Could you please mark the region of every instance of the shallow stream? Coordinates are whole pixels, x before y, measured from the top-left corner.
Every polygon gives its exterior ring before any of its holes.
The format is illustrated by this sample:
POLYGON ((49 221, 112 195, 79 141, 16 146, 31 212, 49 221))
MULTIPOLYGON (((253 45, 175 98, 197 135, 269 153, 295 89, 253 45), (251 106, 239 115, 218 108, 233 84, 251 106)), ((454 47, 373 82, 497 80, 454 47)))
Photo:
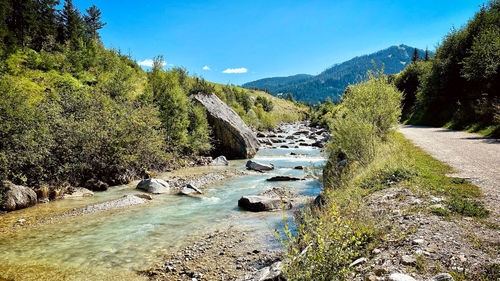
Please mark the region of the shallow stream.
MULTIPOLYGON (((154 199, 146 204, 69 218, 59 222, 9 234, 0 234, 0 278, 23 280, 116 280, 139 279, 135 271, 151 266, 160 259, 160 255, 186 245, 203 234, 230 226, 249 228, 268 233, 283 226, 283 212, 263 213, 253 213, 240 210, 236 203, 241 196, 257 194, 272 186, 287 186, 303 194, 314 196, 319 193, 321 186, 318 181, 310 177, 304 181, 290 182, 265 182, 267 178, 277 175, 305 177, 307 172, 293 168, 300 165, 311 168, 320 168, 326 160, 319 149, 305 146, 296 149, 261 149, 253 160, 265 163, 274 163, 275 170, 268 173, 256 173, 234 178, 213 184, 205 188, 206 197, 191 197, 175 195, 154 195, 154 199), (299 156, 291 156, 290 152, 296 152, 299 156)), ((73 208, 117 198, 127 194, 139 193, 135 188, 136 182, 129 185, 114 187, 106 192, 96 193, 93 198, 66 199, 15 212, 21 218, 42 208, 53 208, 59 210, 69 210, 73 208)), ((215 170, 235 168, 244 170, 246 161, 232 161, 229 167, 197 168, 215 170)), ((273 236, 268 234, 267 238, 272 245, 273 236)))

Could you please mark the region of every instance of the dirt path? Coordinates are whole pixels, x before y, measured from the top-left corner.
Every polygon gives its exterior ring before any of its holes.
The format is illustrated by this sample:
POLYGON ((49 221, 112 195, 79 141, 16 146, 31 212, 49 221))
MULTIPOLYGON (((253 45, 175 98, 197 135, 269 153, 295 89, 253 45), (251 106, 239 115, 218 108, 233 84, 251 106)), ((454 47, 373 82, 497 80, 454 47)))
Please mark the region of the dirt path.
POLYGON ((463 132, 431 127, 402 125, 399 130, 408 139, 431 155, 435 158, 446 163, 455 169, 457 173, 452 176, 470 179, 472 183, 478 186, 482 189, 485 203, 492 212, 492 218, 495 222, 500 220, 500 141, 484 137, 480 135, 463 132))

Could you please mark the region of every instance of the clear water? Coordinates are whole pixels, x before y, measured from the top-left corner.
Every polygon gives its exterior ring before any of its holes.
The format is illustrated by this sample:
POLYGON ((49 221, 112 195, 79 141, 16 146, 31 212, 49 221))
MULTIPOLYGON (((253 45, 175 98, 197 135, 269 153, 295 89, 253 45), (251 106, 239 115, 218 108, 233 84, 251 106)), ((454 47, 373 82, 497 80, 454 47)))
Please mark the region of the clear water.
MULTIPOLYGON (((313 179, 294 182, 265 182, 267 178, 277 175, 286 175, 300 177, 306 176, 306 171, 293 169, 296 166, 320 167, 326 161, 319 150, 307 147, 300 149, 266 149, 259 151, 254 160, 275 165, 275 171, 263 174, 253 174, 235 178, 212 185, 205 189, 206 197, 190 197, 174 195, 156 195, 152 201, 142 205, 71 218, 58 223, 47 225, 13 234, 0 236, 0 277, 27 280, 55 279, 64 280, 107 279, 104 277, 125 275, 119 279, 135 279, 134 270, 144 269, 158 261, 159 255, 185 245, 198 236, 211 231, 233 225, 265 231, 281 228, 283 223, 282 213, 253 213, 240 210, 237 206, 238 199, 244 195, 253 195, 273 186, 287 186, 303 194, 314 195, 318 193, 321 187, 319 182, 313 179), (289 156, 290 152, 303 153, 299 156, 289 156)), ((125 194, 138 193, 132 185, 114 188, 107 192, 97 193, 93 198, 74 200, 64 200, 44 205, 59 204, 59 208, 71 208, 120 197, 125 194)), ((231 168, 244 169, 245 161, 231 161, 231 168)), ((21 211, 18 215, 25 215, 32 208, 21 211)))

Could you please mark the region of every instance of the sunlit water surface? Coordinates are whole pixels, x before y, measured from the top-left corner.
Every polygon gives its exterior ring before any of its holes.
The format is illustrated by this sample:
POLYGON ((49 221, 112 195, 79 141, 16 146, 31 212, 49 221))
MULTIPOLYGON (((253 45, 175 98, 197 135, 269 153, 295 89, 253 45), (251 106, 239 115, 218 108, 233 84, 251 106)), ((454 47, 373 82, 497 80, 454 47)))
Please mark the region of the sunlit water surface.
MULTIPOLYGON (((273 163, 276 167, 274 171, 263 174, 255 174, 239 177, 213 184, 205 189, 206 197, 191 197, 175 195, 155 195, 152 201, 142 205, 70 218, 59 223, 51 224, 12 234, 0 236, 0 278, 24 280, 78 280, 94 279, 98 280, 133 279, 138 278, 134 271, 146 268, 159 260, 160 255, 186 245, 197 236, 232 225, 251 229, 270 234, 272 229, 280 229, 283 225, 283 212, 263 213, 253 213, 240 210, 237 205, 238 199, 244 195, 254 195, 272 186, 287 186, 302 194, 313 195, 319 193, 321 187, 319 182, 311 178, 303 181, 291 182, 265 182, 267 178, 276 175, 286 175, 298 177, 306 177, 306 171, 293 169, 300 164, 310 168, 321 168, 325 161, 324 157, 319 150, 308 147, 297 149, 264 149, 259 151, 254 160, 264 163, 273 163), (300 156, 290 156, 290 152, 300 153, 300 156)), ((93 198, 75 199, 68 199, 46 204, 60 204, 56 207, 72 208, 120 197, 126 194, 138 193, 132 185, 111 188, 108 192, 97 193, 93 198)), ((245 161, 231 161, 231 168, 235 167, 244 169, 245 161)), ((271 244, 273 239, 272 235, 268 235, 271 244)), ((28 208, 19 214, 26 214, 28 208)))

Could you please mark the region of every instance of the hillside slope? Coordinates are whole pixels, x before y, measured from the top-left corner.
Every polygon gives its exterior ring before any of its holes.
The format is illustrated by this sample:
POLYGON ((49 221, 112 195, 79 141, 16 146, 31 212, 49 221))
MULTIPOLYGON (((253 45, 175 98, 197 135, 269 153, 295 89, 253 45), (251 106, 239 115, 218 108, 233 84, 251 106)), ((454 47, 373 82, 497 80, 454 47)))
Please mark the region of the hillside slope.
MULTIPOLYGON (((343 63, 337 64, 314 76, 302 74, 286 77, 266 78, 243 84, 243 87, 267 89, 274 95, 281 93, 292 93, 296 100, 312 103, 323 101, 328 97, 337 101, 342 94, 346 86, 362 81, 365 77, 367 71, 374 69, 373 61, 378 69, 384 66, 384 73, 389 74, 393 74, 398 73, 404 69, 411 60, 415 48, 404 45, 398 46, 392 46, 386 49, 367 55, 356 57, 343 63)), ((425 54, 424 50, 418 49, 421 58, 425 54)))

